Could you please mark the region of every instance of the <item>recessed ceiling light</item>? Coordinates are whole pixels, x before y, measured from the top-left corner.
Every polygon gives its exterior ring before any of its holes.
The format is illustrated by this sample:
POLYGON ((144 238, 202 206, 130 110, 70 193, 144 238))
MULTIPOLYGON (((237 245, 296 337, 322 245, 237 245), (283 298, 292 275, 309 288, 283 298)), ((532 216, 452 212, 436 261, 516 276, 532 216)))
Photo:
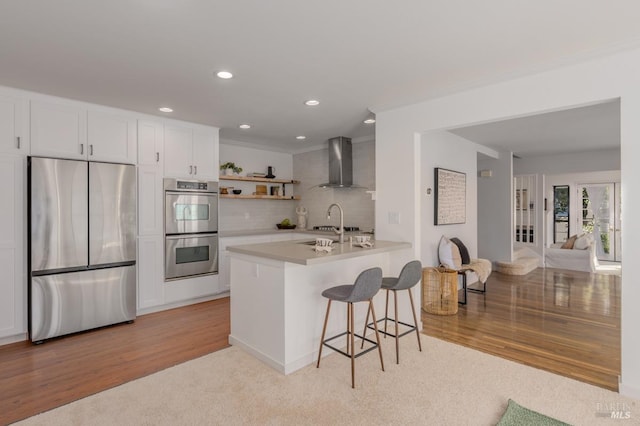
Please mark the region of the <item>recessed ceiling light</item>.
POLYGON ((366 124, 372 124, 376 122, 376 120, 372 118, 367 118, 369 119, 365 119, 364 122, 366 124))
POLYGON ((226 79, 231 79, 233 76, 234 75, 230 72, 226 71, 220 71, 216 74, 219 78, 226 79))
POLYGON ((168 107, 161 107, 160 106, 159 111, 167 113, 173 112, 173 109, 168 107))
POLYGON ((320 102, 317 100, 312 99, 310 100, 305 101, 305 105, 310 106, 315 106, 319 105, 320 102))
POLYGON ((306 136, 300 135, 301 136, 296 136, 296 139, 299 140, 305 140, 306 138, 306 136))
POLYGON ((240 124, 238 127, 241 129, 247 129, 251 128, 251 125, 247 124, 240 124))

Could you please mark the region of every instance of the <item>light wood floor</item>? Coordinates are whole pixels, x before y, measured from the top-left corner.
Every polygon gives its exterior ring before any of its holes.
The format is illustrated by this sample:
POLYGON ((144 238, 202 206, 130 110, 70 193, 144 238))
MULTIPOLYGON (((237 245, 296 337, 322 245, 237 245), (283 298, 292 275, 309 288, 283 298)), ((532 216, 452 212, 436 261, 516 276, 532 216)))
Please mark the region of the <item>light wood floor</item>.
MULTIPOLYGON (((554 270, 539 269, 524 277, 508 277, 494 272, 487 283, 487 295, 469 294, 469 305, 460 308, 457 315, 448 317, 422 314, 424 329, 427 334, 610 389, 617 390, 617 377, 620 371, 620 277, 554 270)), ((225 347, 230 330, 229 315, 229 298, 213 301, 140 317, 132 324, 120 325, 52 340, 38 346, 23 342, 0 347, 0 426, 25 418, 225 347)))
POLYGON ((608 389, 617 391, 620 371, 620 276, 593 274, 555 269, 538 268, 525 276, 510 276, 493 272, 488 281, 486 295, 469 293, 469 304, 460 307, 456 316, 440 316, 422 313, 423 332, 432 336, 608 389))

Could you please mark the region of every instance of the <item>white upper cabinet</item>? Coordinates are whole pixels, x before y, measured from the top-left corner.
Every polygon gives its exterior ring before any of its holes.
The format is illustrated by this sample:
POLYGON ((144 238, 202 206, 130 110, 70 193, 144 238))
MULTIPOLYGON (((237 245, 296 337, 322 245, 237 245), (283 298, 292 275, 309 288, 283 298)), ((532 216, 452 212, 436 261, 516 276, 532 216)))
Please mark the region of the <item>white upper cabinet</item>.
POLYGON ((85 108, 74 103, 61 101, 57 102, 50 101, 32 100, 31 105, 31 155, 75 159, 87 159, 87 112, 85 108))
POLYGON ((170 122, 165 124, 165 177, 185 177, 193 179, 208 179, 217 180, 218 154, 218 132, 217 128, 170 122))
POLYGON ((196 127, 194 130, 193 159, 197 178, 203 177, 212 178, 217 181, 219 164, 218 158, 219 132, 217 128, 203 127, 196 127))
POLYGON ((29 150, 28 107, 28 100, 0 93, 0 152, 7 153, 27 154, 29 150))
POLYGON ((146 120, 138 120, 138 165, 151 166, 158 166, 162 168, 164 161, 164 126, 162 122, 158 122, 146 120))
POLYGON ((31 103, 31 155, 72 159, 102 161, 117 163, 126 163, 135 164, 137 153, 137 122, 134 116, 125 112, 106 108, 97 107, 88 109, 86 104, 60 99, 33 99, 31 103))
POLYGON ((136 129, 137 121, 132 116, 109 111, 95 110, 88 110, 88 147, 87 152, 89 160, 95 160, 118 163, 125 163, 136 164, 136 142, 137 138, 136 129))

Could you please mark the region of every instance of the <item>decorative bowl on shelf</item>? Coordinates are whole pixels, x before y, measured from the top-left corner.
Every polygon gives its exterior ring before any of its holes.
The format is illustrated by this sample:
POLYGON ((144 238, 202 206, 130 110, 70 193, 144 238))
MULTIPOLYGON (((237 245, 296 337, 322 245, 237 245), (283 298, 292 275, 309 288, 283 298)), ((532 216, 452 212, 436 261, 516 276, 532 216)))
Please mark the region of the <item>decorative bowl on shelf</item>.
POLYGON ((276 225, 278 229, 295 229, 296 227, 296 225, 295 224, 289 225, 284 225, 280 223, 276 225))
POLYGON ((241 194, 242 190, 240 189, 233 189, 233 194, 237 195, 241 194))

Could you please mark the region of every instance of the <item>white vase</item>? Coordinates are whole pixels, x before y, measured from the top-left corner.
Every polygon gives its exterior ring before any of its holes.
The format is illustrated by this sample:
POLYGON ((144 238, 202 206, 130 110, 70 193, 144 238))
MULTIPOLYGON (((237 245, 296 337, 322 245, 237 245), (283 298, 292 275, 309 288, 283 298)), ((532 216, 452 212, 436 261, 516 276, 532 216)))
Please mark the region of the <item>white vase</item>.
POLYGON ((229 176, 233 175, 233 169, 231 168, 226 168, 225 171, 225 175, 229 176))

